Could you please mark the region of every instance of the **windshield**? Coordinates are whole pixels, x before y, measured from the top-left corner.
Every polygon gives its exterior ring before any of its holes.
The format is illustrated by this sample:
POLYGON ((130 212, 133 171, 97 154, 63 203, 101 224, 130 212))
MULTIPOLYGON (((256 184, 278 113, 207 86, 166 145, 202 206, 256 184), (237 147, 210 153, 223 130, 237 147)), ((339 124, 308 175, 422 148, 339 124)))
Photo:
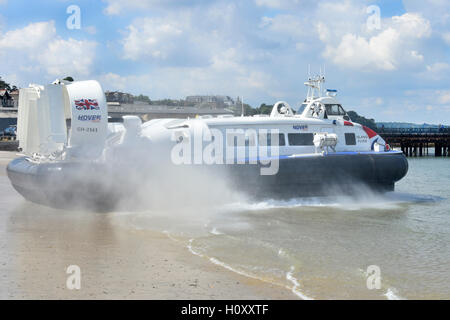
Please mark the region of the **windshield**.
POLYGON ((328 115, 344 115, 346 114, 341 105, 337 104, 325 104, 326 110, 328 115))

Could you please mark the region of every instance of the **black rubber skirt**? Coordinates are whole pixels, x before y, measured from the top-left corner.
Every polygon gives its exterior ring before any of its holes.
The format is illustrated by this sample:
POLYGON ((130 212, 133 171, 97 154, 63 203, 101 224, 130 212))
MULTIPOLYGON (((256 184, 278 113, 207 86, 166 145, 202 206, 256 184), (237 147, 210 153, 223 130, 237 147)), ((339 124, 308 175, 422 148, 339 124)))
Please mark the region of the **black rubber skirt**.
POLYGON ((273 175, 262 175, 261 165, 231 165, 230 174, 233 178, 233 187, 242 189, 248 194, 257 198, 287 198, 307 196, 314 196, 357 193, 369 189, 382 192, 394 190, 395 183, 403 178, 408 173, 408 162, 403 153, 393 151, 377 153, 333 153, 317 156, 310 156, 284 157, 279 160, 277 173, 273 175))
POLYGON ((108 166, 98 163, 82 163, 60 162, 36 163, 25 157, 14 159, 7 167, 8 176, 14 188, 27 200, 49 206, 66 208, 73 207, 87 207, 97 210, 112 210, 121 198, 132 197, 139 184, 138 179, 130 179, 130 176, 144 176, 147 181, 153 179, 152 185, 158 187, 158 183, 165 179, 165 170, 170 170, 172 178, 177 177, 170 185, 170 190, 176 190, 178 185, 177 181, 183 180, 183 172, 189 169, 199 170, 203 173, 210 174, 209 184, 214 186, 214 179, 221 184, 225 178, 227 185, 234 190, 256 198, 286 198, 358 192, 367 188, 382 192, 394 190, 394 185, 408 173, 408 162, 402 152, 383 152, 381 153, 332 153, 325 155, 284 157, 278 159, 277 164, 242 164, 222 165, 170 166, 154 172, 153 178, 149 170, 131 164, 126 167, 133 170, 124 172, 120 167, 108 166), (276 169, 275 174, 264 175, 262 169, 275 165, 276 169))

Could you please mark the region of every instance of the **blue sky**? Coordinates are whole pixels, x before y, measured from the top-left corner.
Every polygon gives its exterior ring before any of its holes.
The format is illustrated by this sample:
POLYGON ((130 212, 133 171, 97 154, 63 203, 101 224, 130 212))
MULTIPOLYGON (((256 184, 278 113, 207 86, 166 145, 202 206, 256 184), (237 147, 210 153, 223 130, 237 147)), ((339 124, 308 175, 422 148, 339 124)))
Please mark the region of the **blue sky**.
POLYGON ((0 75, 7 81, 22 87, 32 83, 46 83, 70 74, 76 79, 98 79, 106 90, 120 90, 138 94, 148 94, 151 99, 180 98, 193 94, 221 94, 244 97, 244 101, 254 106, 285 100, 294 106, 304 99, 306 92, 304 84, 309 64, 313 74, 325 65, 328 88, 338 89, 338 96, 344 107, 380 121, 402 121, 450 124, 450 2, 445 0, 366 1, 362 0, 324 1, 302 0, 130 0, 76 1, 56 0, 50 1, 0 0, 0 75), (70 15, 66 11, 71 4, 80 7, 81 29, 67 29, 66 22, 70 15), (379 8, 379 20, 371 5, 379 8))

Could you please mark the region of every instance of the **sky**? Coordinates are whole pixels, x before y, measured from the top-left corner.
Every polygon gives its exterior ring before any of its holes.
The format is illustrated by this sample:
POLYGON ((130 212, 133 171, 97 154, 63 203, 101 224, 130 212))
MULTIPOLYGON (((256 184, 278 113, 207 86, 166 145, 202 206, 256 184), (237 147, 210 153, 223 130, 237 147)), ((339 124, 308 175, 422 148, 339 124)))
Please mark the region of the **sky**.
POLYGON ((0 76, 9 83, 22 87, 32 83, 45 84, 67 76, 80 80, 94 79, 99 81, 105 90, 114 90, 147 95, 153 100, 165 98, 178 99, 197 94, 216 94, 243 97, 244 101, 257 108, 262 103, 271 104, 282 99, 295 107, 306 97, 306 88, 303 83, 307 79, 309 68, 313 75, 325 70, 326 88, 338 89, 338 98, 344 108, 379 121, 450 124, 450 0, 381 0, 377 1, 353 0, 332 1, 296 0, 84 0, 79 1, 57 0, 26 1, 22 0, 0 0, 0 76))

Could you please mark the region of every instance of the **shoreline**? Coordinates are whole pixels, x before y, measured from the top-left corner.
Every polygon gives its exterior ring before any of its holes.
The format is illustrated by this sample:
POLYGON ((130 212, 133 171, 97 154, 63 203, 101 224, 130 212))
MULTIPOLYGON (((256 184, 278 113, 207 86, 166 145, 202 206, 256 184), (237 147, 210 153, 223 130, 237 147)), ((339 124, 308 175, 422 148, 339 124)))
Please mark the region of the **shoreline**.
POLYGON ((111 214, 56 210, 27 202, 13 190, 6 175, 5 168, 10 159, 15 157, 15 152, 0 152, 0 191, 2 195, 0 199, 0 222, 4 227, 0 234, 0 299, 203 299, 298 299, 289 289, 238 274, 191 253, 182 242, 178 243, 174 241, 164 232, 130 229, 113 223, 111 214), (81 271, 81 290, 67 290, 66 282, 69 275, 66 271, 69 265, 78 265, 81 271))

